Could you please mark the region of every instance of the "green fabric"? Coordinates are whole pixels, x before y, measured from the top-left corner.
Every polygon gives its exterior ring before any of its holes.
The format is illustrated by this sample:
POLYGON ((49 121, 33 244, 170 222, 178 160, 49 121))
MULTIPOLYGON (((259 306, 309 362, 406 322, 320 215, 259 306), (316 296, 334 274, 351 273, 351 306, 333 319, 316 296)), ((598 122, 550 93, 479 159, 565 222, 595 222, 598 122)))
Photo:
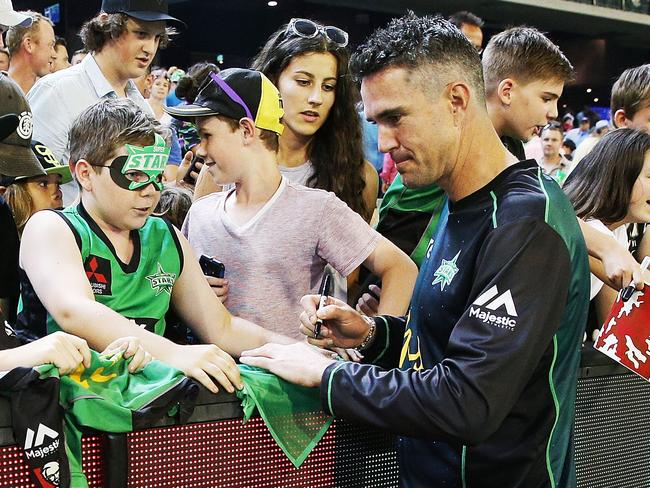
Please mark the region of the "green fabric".
MULTIPOLYGON (((175 238, 166 222, 159 218, 149 217, 142 228, 131 233, 139 236, 133 241, 136 248, 133 259, 139 259, 132 269, 119 262, 110 243, 99 233, 95 223, 89 223, 80 213, 77 206, 67 208, 62 212, 81 239, 81 253, 87 275, 92 274, 90 270, 96 269, 109 283, 98 282, 96 275, 89 277, 95 300, 159 335, 163 335, 165 330, 165 315, 170 305, 172 284, 179 276, 182 268, 182 259, 175 238)), ((47 320, 47 330, 48 334, 62 329, 48 313, 47 320)))
POLYGON ((321 408, 319 389, 303 387, 286 382, 266 370, 245 365, 238 365, 244 384, 244 389, 236 392, 244 411, 244 423, 248 420, 256 407, 274 439, 296 468, 300 467, 309 454, 326 432, 333 421, 333 417, 325 415, 321 408))
POLYGON ((388 215, 389 211, 406 212, 420 212, 431 215, 429 222, 425 230, 410 255, 411 258, 419 268, 425 256, 431 238, 437 229, 441 213, 447 201, 446 193, 435 184, 419 188, 408 188, 404 184, 399 173, 384 195, 379 210, 379 228, 383 219, 388 215))
POLYGON ((162 395, 175 387, 185 379, 183 373, 159 361, 152 361, 144 368, 136 373, 129 373, 127 368, 130 361, 123 359, 121 353, 107 358, 92 350, 92 360, 90 367, 86 368, 81 364, 73 374, 59 376, 58 368, 52 365, 45 365, 35 368, 39 373, 41 378, 58 377, 60 382, 60 397, 59 401, 65 412, 65 445, 70 467, 72 487, 84 488, 88 486, 81 468, 81 431, 84 426, 108 432, 117 433, 133 431, 133 413, 150 404, 162 395))

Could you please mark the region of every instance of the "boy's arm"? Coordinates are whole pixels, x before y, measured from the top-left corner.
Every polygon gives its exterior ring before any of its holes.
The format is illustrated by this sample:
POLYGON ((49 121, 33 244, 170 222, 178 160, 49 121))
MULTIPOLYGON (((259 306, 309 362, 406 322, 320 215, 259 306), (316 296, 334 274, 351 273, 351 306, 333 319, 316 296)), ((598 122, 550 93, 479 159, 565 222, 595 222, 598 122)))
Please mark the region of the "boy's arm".
POLYGON ((635 282, 638 288, 643 287, 643 278, 639 264, 629 252, 614 238, 594 228, 582 220, 578 219, 590 255, 601 261, 600 267, 590 258, 590 269, 602 281, 615 289, 620 289, 629 285, 631 281, 635 282))
POLYGON ((52 211, 37 212, 26 225, 21 243, 20 264, 28 276, 35 291, 44 306, 63 330, 86 340, 91 348, 100 351, 118 338, 130 336, 138 338, 145 349, 156 358, 168 363, 199 381, 215 393, 217 389, 209 376, 217 379, 227 390, 232 391, 232 383, 240 387, 241 380, 233 359, 214 345, 181 346, 142 328, 101 303, 96 302, 83 268, 82 259, 72 232, 61 218, 52 211))
POLYGON ((232 316, 212 291, 201 270, 195 255, 188 241, 179 231, 175 230, 182 247, 184 259, 183 271, 175 283, 172 294, 172 303, 175 310, 185 323, 189 326, 206 342, 215 344, 233 356, 239 356, 242 351, 257 347, 268 342, 287 344, 297 341, 272 332, 241 318, 232 316))
POLYGON ((380 278, 382 283, 382 292, 377 314, 382 315, 402 316, 406 313, 418 273, 417 266, 409 257, 386 238, 382 237, 378 244, 363 264, 374 274, 380 278))

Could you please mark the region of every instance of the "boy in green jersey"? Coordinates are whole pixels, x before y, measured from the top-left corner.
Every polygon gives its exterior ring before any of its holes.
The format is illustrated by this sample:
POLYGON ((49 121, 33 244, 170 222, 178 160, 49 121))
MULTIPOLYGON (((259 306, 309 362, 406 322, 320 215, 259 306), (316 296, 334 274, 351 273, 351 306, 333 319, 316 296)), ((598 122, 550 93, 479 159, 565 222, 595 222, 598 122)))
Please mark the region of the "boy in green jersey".
POLYGON ((251 323, 230 315, 210 289, 185 238, 163 219, 151 217, 160 197, 162 175, 169 152, 154 120, 129 101, 109 99, 100 102, 84 111, 70 129, 70 166, 80 187, 80 203, 61 212, 47 211, 36 213, 25 227, 20 252, 21 282, 21 303, 17 326, 18 335, 28 340, 61 330, 83 337, 93 349, 100 350, 120 336, 137 336, 144 348, 156 358, 172 365, 216 393, 215 380, 230 392, 243 386, 232 355, 238 355, 242 350, 271 341, 286 343, 294 341, 260 328, 251 323), (170 305, 206 344, 187 346, 177 345, 161 336, 165 329, 164 317, 170 305))

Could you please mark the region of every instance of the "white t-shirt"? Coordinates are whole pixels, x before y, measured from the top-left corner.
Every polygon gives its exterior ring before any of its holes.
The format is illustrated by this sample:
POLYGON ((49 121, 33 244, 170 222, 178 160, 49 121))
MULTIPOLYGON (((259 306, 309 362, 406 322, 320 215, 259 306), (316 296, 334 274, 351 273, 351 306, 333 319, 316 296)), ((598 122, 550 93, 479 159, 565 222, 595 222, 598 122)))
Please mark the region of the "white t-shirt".
MULTIPOLYGON (((622 225, 618 227, 613 231, 608 228, 600 221, 593 219, 595 220, 587 220, 586 223, 602 233, 612 236, 622 245, 627 249, 628 249, 629 244, 627 236, 627 229, 625 225, 622 225)), ((591 280, 590 285, 590 301, 600 292, 604 284, 604 283, 593 274, 589 276, 591 280)))
POLYGON ((231 313, 254 322, 263 327, 299 339, 304 338, 299 332, 300 299, 304 294, 317 293, 327 262, 345 277, 369 257, 382 237, 333 193, 294 184, 283 178, 276 193, 253 218, 243 225, 237 225, 230 218, 225 208, 226 198, 234 197, 234 190, 210 194, 194 202, 181 229, 198 255, 214 256, 224 263, 229 284, 229 295, 225 305, 231 313))
POLYGON ((294 167, 290 167, 279 165, 279 169, 281 174, 289 181, 293 183, 305 186, 309 186, 308 183, 309 178, 313 175, 314 171, 312 163, 310 161, 306 161, 306 162, 298 166, 294 167))

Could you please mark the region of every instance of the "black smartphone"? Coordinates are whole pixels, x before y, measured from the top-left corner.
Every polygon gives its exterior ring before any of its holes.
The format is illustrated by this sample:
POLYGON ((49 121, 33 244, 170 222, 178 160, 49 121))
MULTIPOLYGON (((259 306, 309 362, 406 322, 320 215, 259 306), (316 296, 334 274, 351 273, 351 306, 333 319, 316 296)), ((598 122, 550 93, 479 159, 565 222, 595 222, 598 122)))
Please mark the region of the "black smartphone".
POLYGON ((196 184, 195 178, 190 174, 195 171, 199 172, 196 167, 198 163, 203 163, 204 159, 196 155, 193 158, 188 170, 182 180, 189 184, 196 184))
POLYGON ((225 265, 221 262, 213 258, 208 257, 204 255, 200 255, 199 263, 204 275, 220 278, 224 278, 225 274, 225 265))

